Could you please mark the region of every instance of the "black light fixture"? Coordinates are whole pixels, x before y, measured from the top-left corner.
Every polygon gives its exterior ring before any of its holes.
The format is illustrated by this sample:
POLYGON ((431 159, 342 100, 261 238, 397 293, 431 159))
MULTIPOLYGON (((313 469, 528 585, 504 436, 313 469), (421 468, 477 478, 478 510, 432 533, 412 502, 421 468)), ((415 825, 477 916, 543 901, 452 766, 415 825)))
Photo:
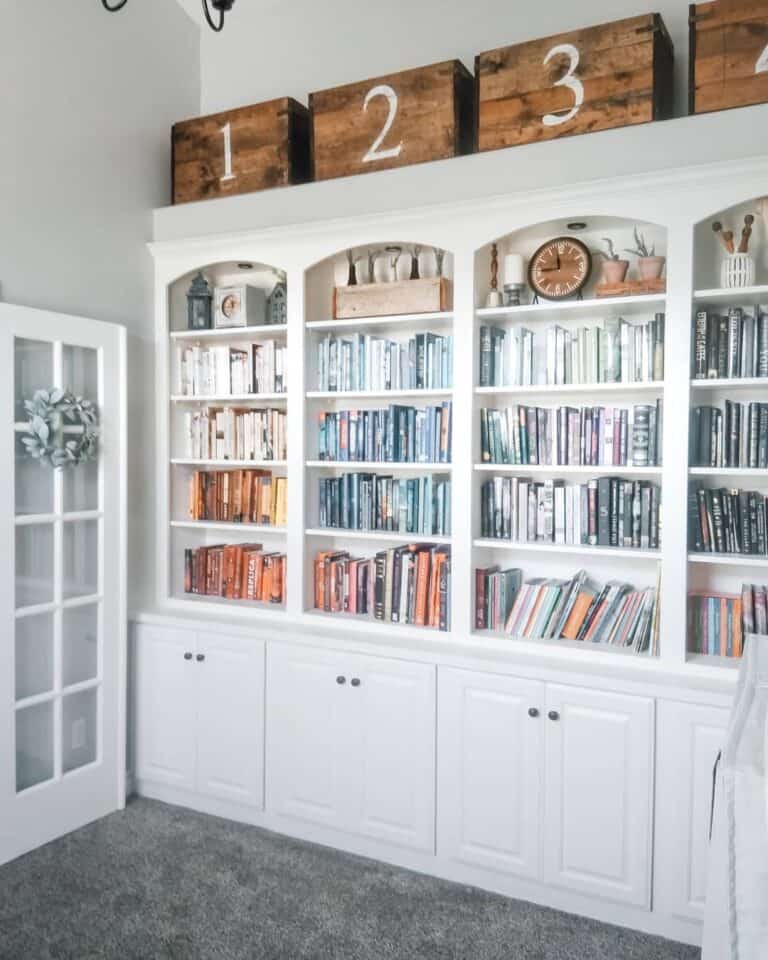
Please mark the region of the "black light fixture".
MULTIPOLYGON (((202 0, 203 10, 207 21, 212 30, 219 32, 223 29, 225 18, 225 14, 231 10, 234 4, 235 0, 202 0), (211 12, 211 7, 218 12, 218 22, 211 12)), ((124 8, 128 0, 119 0, 110 4, 109 0, 101 0, 105 9, 111 12, 116 12, 124 8)))

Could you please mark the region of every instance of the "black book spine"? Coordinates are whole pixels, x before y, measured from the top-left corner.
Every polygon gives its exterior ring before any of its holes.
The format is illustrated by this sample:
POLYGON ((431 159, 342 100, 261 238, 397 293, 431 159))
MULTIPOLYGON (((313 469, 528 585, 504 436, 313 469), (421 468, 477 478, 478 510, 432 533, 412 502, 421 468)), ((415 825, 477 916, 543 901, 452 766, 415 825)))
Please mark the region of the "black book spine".
POLYGON ((695 379, 703 379, 707 377, 707 315, 706 311, 699 311, 696 316, 695 327, 695 335, 694 366, 693 375, 695 379))
POLYGON ((378 620, 384 620, 385 610, 385 586, 387 555, 385 550, 376 554, 375 559, 374 607, 374 618, 378 620))
POLYGON ((619 517, 618 513, 619 495, 619 480, 615 478, 611 478, 610 483, 610 513, 609 517, 610 523, 610 545, 615 547, 618 546, 618 527, 619 517))
POLYGON ((729 325, 728 316, 719 318, 718 329, 717 364, 717 374, 718 378, 727 378, 728 374, 729 340, 729 325))
POLYGON ((722 497, 722 491, 718 490, 714 490, 709 493, 711 521, 712 530, 714 535, 714 548, 716 552, 726 552, 724 525, 724 517, 722 497))
POLYGON ((759 421, 758 432, 757 459, 758 467, 764 468, 768 466, 768 403, 761 403, 759 406, 759 421))
POLYGON ((611 478, 599 478, 597 485, 597 545, 602 546, 611 546, 611 524, 610 520, 611 500, 611 478))

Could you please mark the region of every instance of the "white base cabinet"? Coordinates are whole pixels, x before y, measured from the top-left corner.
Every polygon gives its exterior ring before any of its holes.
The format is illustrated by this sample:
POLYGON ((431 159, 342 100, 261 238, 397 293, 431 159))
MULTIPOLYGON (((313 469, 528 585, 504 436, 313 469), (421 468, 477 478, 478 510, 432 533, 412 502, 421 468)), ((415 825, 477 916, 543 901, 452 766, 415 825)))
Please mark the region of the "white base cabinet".
POLYGON ((435 760, 435 667, 424 664, 275 644, 268 652, 267 699, 267 807, 276 813, 423 852, 434 852, 435 760))
POLYGON ((650 905, 650 868, 653 741, 653 703, 652 699, 446 668, 440 671, 439 696, 439 802, 438 851, 453 859, 647 909, 650 905))
POLYGON ((264 758, 264 663, 265 649, 263 641, 211 632, 140 627, 135 632, 135 653, 136 775, 138 779, 258 808, 263 807, 264 758))

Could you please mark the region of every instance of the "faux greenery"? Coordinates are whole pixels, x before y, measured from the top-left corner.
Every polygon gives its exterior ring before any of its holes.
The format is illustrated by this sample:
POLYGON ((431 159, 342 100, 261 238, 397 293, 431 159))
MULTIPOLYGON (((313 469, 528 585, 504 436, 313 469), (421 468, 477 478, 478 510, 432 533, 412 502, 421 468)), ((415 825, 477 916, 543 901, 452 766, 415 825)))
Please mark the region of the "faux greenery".
POLYGON ((32 400, 25 400, 24 404, 28 417, 25 434, 21 439, 29 456, 38 460, 41 464, 59 468, 74 466, 93 460, 96 456, 99 433, 97 407, 90 401, 63 389, 37 390, 32 400), (73 433, 64 431, 65 427, 77 428, 73 433))
POLYGON ((640 258, 644 258, 653 257, 655 254, 655 245, 651 246, 650 251, 648 248, 645 241, 644 235, 638 231, 637 227, 635 227, 634 232, 635 248, 626 248, 625 252, 632 254, 640 258))

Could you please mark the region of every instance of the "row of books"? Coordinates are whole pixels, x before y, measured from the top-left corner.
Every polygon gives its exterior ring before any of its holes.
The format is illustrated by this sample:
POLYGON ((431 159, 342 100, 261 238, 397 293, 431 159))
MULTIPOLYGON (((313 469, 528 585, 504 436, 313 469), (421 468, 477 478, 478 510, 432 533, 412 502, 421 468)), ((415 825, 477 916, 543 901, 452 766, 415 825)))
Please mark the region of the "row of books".
POLYGON ((655 484, 612 477, 602 477, 577 485, 568 485, 562 480, 531 481, 527 478, 497 476, 483 483, 481 490, 481 528, 483 537, 525 543, 535 542, 568 545, 600 546, 657 549, 660 543, 661 512, 660 505, 660 487, 655 484))
POLYGON ((412 544, 379 551, 373 558, 354 558, 345 551, 322 551, 317 554, 314 563, 314 608, 328 612, 366 615, 380 621, 430 627, 445 631, 450 630, 451 548, 412 544))
POLYGON ((285 410, 272 408, 262 409, 209 408, 185 413, 185 455, 191 459, 216 460, 284 460, 287 456, 287 418, 285 410))
POLYGON ((512 330, 484 326, 480 328, 480 357, 479 386, 521 386, 551 384, 591 384, 605 382, 635 383, 664 380, 664 313, 659 313, 650 321, 633 324, 619 317, 607 319, 602 326, 586 327, 571 330, 557 325, 547 328, 542 335, 523 327, 512 330))
POLYGON ((731 657, 741 657, 743 645, 743 626, 742 622, 743 606, 741 597, 718 594, 693 593, 688 596, 687 615, 687 630, 689 650, 694 653, 731 657))
POLYGON ((262 344, 255 343, 239 348, 223 345, 202 346, 198 345, 182 347, 179 357, 179 394, 186 396, 220 396, 268 393, 281 393, 286 391, 287 347, 274 341, 267 341, 262 344))
POLYGON ((768 586, 744 583, 742 587, 742 623, 744 635, 754 634, 764 636, 768 635, 768 586))
POLYGON ((363 531, 390 531, 410 534, 433 535, 449 535, 451 511, 451 478, 432 475, 406 479, 368 473, 345 473, 338 477, 320 478, 319 482, 319 521, 321 527, 363 531))
POLYGON ((283 477, 273 477, 269 471, 247 469, 226 471, 196 471, 189 479, 189 517, 193 520, 281 526, 285 526, 287 517, 287 479, 283 477))
POLYGON ((376 462, 449 463, 451 459, 451 432, 452 402, 446 401, 435 406, 419 407, 393 404, 383 408, 321 412, 318 417, 318 458, 322 460, 376 462))
POLYGON ((657 466, 661 464, 662 441, 662 403, 660 399, 654 404, 642 404, 627 408, 597 407, 568 407, 547 408, 516 405, 502 409, 481 408, 480 413, 481 455, 483 462, 526 465, 642 466, 657 466))
POLYGON ((768 377, 768 306, 756 306, 753 313, 746 313, 741 307, 729 307, 726 315, 703 310, 696 313, 694 333, 693 370, 692 375, 694 379, 768 377))
POLYGON ((214 545, 185 550, 184 593, 225 598, 231 600, 246 600, 277 604, 284 603, 286 563, 286 555, 278 553, 264 553, 262 544, 214 545))
POLYGON ((768 517, 768 497, 760 492, 725 488, 709 489, 700 484, 689 484, 688 520, 689 549, 694 552, 704 552, 749 555, 768 555, 768 537, 766 531, 766 524, 768 517))
POLYGON ((753 402, 743 403, 726 400, 721 408, 714 406, 697 406, 692 409, 690 437, 690 465, 695 466, 738 468, 768 468, 768 403, 753 402))
POLYGON ((504 632, 515 637, 533 640, 551 640, 564 639, 612 645, 632 649, 635 653, 658 652, 658 587, 638 589, 627 583, 615 580, 601 586, 590 579, 583 569, 570 579, 534 578, 523 581, 521 569, 500 570, 496 567, 476 569, 475 574, 475 628, 504 632))
POLYGON ((449 389, 452 385, 453 355, 453 337, 426 332, 416 334, 406 341, 402 341, 361 334, 338 338, 328 336, 317 344, 317 389, 321 391, 379 391, 405 389, 449 389))

